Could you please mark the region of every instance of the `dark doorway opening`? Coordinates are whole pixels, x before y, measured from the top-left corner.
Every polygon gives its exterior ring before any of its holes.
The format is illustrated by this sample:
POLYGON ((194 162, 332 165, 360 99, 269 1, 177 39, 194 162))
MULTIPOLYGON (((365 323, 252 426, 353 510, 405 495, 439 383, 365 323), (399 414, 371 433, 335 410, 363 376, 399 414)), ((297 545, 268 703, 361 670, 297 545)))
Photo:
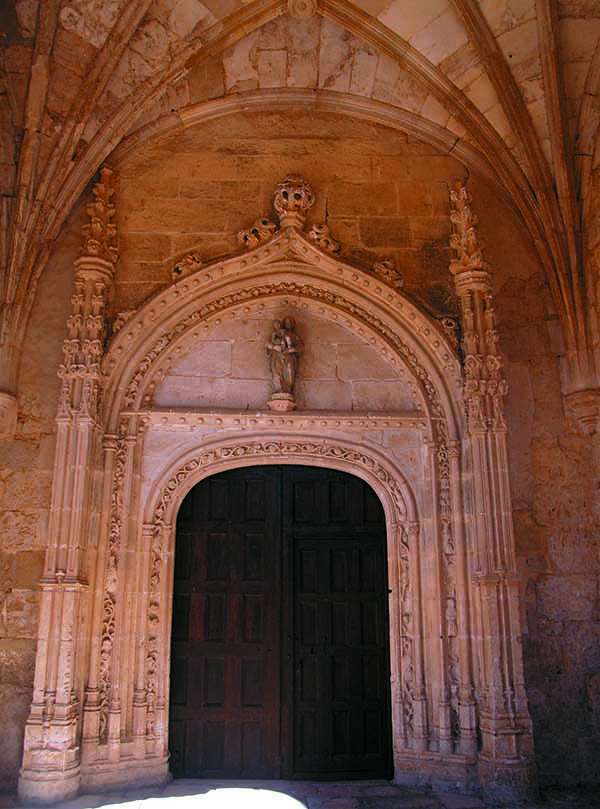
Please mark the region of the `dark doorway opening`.
POLYGON ((236 469, 205 479, 189 492, 180 509, 177 522, 171 660, 169 731, 172 773, 177 777, 244 778, 391 778, 392 771, 387 565, 385 519, 380 501, 368 485, 356 477, 334 470, 296 466, 270 466, 236 469))

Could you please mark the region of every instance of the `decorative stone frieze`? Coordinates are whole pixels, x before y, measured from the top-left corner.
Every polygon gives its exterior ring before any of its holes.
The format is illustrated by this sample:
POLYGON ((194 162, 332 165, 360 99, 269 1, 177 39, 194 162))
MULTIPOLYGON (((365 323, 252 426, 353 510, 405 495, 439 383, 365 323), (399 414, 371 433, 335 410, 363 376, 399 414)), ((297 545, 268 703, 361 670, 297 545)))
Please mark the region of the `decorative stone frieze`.
POLYGON ((108 439, 104 446, 114 451, 113 480, 111 494, 106 566, 104 576, 99 669, 98 692, 99 725, 98 730, 99 738, 104 740, 108 732, 108 723, 110 703, 111 663, 116 631, 117 609, 118 570, 121 551, 121 538, 124 516, 123 512, 125 479, 130 451, 130 445, 127 439, 127 423, 124 419, 119 426, 118 436, 108 439))
POLYGON ((355 411, 296 411, 284 414, 275 414, 269 411, 259 412, 245 411, 199 410, 151 409, 153 410, 127 411, 127 415, 139 416, 140 423, 146 425, 150 429, 168 429, 174 431, 182 430, 187 432, 209 428, 216 429, 234 429, 238 431, 254 431, 267 428, 283 428, 300 432, 321 427, 331 430, 349 429, 353 431, 371 429, 411 429, 424 430, 427 425, 427 419, 424 413, 417 411, 413 412, 383 413, 373 412, 363 413, 355 411))

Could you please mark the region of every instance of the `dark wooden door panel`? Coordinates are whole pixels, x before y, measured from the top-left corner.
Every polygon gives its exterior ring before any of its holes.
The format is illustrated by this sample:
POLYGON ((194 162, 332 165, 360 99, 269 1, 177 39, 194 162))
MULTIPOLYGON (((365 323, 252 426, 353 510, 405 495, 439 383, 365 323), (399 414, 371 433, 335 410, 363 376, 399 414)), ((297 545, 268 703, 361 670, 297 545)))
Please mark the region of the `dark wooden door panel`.
POLYGON ((298 778, 385 777, 391 776, 391 736, 390 719, 385 524, 381 505, 369 488, 359 480, 329 470, 290 469, 284 488, 284 514, 291 587, 287 613, 293 629, 288 644, 292 666, 285 683, 291 696, 287 723, 292 737, 287 759, 288 773, 298 778))
POLYGON ((177 775, 215 777, 275 777, 279 772, 280 596, 280 532, 279 481, 270 470, 243 470, 211 478, 189 493, 190 502, 178 517, 175 573, 170 712, 172 771, 177 775))
POLYGON ((372 491, 358 479, 334 471, 300 467, 264 467, 227 472, 200 483, 185 499, 178 518, 173 617, 170 699, 170 749, 173 774, 194 777, 385 777, 390 775, 391 757, 385 528, 381 505, 372 491))

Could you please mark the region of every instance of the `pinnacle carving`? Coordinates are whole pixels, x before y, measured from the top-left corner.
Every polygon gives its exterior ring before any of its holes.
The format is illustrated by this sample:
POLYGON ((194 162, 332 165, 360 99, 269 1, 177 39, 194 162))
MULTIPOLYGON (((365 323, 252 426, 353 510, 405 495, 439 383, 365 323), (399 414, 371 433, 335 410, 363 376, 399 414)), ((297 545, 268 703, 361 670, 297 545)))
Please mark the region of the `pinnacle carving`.
MULTIPOLYGON (((238 232, 238 242, 247 250, 253 250, 266 244, 287 228, 294 228, 302 233, 308 212, 315 203, 316 196, 310 185, 299 175, 290 174, 276 187, 274 198, 274 207, 280 223, 280 228, 270 219, 265 216, 260 217, 248 228, 238 232)), ((340 244, 331 235, 328 224, 314 224, 303 234, 306 239, 322 251, 333 255, 340 252, 340 244)))
POLYGON ((290 174, 276 188, 274 199, 274 206, 280 220, 281 227, 295 226, 299 227, 303 225, 308 212, 314 204, 316 197, 310 185, 299 175, 290 174))
POLYGON ((471 209, 471 198, 463 181, 456 181, 450 192, 452 232, 450 246, 456 255, 449 265, 454 278, 461 314, 461 321, 464 381, 463 393, 469 431, 481 433, 489 429, 504 430, 506 426, 504 416, 504 401, 507 391, 507 385, 503 372, 503 363, 498 346, 499 341, 488 267, 483 258, 477 235, 477 218, 471 209))
POLYGON ((450 217, 452 225, 452 232, 450 238, 450 247, 453 254, 450 264, 450 270, 455 275, 465 271, 478 270, 488 270, 479 242, 477 230, 478 220, 471 207, 471 197, 466 185, 462 180, 456 180, 450 190, 450 217))
POLYGON ((82 256, 87 256, 101 258, 114 264, 117 260, 117 229, 113 219, 115 215, 115 206, 111 200, 115 192, 113 171, 107 166, 103 166, 100 173, 100 180, 93 188, 94 201, 86 205, 86 212, 90 221, 82 227, 83 237, 82 256))

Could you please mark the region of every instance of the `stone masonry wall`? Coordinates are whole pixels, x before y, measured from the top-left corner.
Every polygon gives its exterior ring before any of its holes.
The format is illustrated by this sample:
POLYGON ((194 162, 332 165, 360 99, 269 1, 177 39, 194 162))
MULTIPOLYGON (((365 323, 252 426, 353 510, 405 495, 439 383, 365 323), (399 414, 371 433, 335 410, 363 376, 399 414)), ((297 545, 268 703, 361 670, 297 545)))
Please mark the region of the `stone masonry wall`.
POLYGON ((14 440, 0 440, 0 727, 0 789, 15 788, 21 761, 24 725, 30 704, 35 656, 39 599, 38 583, 42 573, 47 534, 55 445, 55 420, 59 386, 57 368, 62 359, 62 342, 66 334, 66 319, 70 312, 70 297, 72 290, 72 264, 78 253, 79 241, 78 214, 56 247, 47 270, 41 280, 27 335, 27 350, 22 361, 19 383, 19 419, 14 440))
MULTIPOLYGON (((338 116, 281 113, 240 115, 218 120, 139 150, 118 167, 121 256, 112 314, 133 308, 170 282, 170 267, 191 249, 207 260, 239 249, 234 235, 270 209, 274 185, 288 172, 302 172, 318 193, 311 221, 327 221, 348 259, 368 266, 376 257, 393 257, 403 274, 406 290, 433 314, 453 313, 455 305, 448 276, 448 182, 468 172, 453 158, 390 130, 338 116)), ((471 185, 484 245, 493 270, 502 347, 507 359, 510 462, 517 545, 522 582, 526 677, 540 770, 543 783, 590 781, 599 778, 597 749, 600 742, 600 610, 598 602, 598 519, 589 445, 564 418, 558 378, 559 332, 535 255, 517 218, 498 194, 473 177, 471 185)), ((56 246, 39 288, 21 372, 19 426, 15 439, 0 444, 0 723, 0 785, 12 789, 18 776, 23 726, 31 693, 38 597, 36 586, 42 565, 52 473, 58 366, 71 293, 72 263, 78 252, 79 212, 75 213, 56 246)))

